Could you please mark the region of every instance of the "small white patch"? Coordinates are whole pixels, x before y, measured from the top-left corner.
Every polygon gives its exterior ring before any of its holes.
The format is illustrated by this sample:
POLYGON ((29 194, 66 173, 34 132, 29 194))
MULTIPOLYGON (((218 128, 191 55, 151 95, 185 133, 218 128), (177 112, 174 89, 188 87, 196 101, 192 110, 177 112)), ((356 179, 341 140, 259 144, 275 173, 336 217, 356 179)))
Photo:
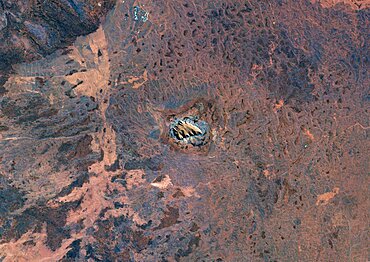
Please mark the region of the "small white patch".
POLYGON ((168 175, 164 175, 166 176, 159 182, 151 183, 151 185, 158 188, 163 189, 168 188, 166 187, 171 186, 173 185, 169 176, 168 175))

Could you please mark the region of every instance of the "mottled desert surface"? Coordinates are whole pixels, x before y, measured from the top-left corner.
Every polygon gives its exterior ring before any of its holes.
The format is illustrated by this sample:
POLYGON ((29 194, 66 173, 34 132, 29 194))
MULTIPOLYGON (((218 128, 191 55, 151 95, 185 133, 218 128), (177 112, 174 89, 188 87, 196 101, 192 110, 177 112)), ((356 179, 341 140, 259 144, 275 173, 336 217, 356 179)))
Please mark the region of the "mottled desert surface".
POLYGON ((37 261, 213 261, 217 262, 282 261, 369 262, 369 86, 370 1, 364 0, 265 0, 188 0, 118 0, 24 0, 18 1, 0 0, 0 262, 37 261))

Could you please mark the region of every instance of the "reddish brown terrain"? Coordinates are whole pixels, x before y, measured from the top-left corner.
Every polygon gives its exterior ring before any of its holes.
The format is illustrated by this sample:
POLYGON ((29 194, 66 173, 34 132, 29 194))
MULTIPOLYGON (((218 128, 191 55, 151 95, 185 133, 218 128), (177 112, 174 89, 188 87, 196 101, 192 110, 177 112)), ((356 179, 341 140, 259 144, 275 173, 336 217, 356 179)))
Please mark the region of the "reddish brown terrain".
POLYGON ((217 262, 272 261, 369 261, 369 139, 369 31, 370 1, 248 0, 184 1, 84 0, 0 0, 0 262, 21 261, 213 261, 217 262))

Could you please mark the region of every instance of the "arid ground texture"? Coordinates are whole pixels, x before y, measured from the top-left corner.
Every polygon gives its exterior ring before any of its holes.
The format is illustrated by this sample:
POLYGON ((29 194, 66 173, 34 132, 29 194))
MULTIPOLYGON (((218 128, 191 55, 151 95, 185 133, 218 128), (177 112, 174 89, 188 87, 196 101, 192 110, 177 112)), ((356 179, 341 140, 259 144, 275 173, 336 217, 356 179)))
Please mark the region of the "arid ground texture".
POLYGON ((256 262, 365 262, 370 260, 369 243, 369 132, 370 0, 121 0, 0 0, 0 262, 94 261, 171 262, 175 261, 256 262))

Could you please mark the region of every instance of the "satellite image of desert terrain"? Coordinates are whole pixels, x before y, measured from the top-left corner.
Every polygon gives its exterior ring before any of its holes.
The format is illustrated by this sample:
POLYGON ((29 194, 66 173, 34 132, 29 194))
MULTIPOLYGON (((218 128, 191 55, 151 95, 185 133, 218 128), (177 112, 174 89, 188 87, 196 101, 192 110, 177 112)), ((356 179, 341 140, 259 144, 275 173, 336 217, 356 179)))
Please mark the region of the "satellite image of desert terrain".
POLYGON ((370 0, 0 0, 0 262, 278 262, 370 262, 370 142, 369 138, 370 80, 370 0))

